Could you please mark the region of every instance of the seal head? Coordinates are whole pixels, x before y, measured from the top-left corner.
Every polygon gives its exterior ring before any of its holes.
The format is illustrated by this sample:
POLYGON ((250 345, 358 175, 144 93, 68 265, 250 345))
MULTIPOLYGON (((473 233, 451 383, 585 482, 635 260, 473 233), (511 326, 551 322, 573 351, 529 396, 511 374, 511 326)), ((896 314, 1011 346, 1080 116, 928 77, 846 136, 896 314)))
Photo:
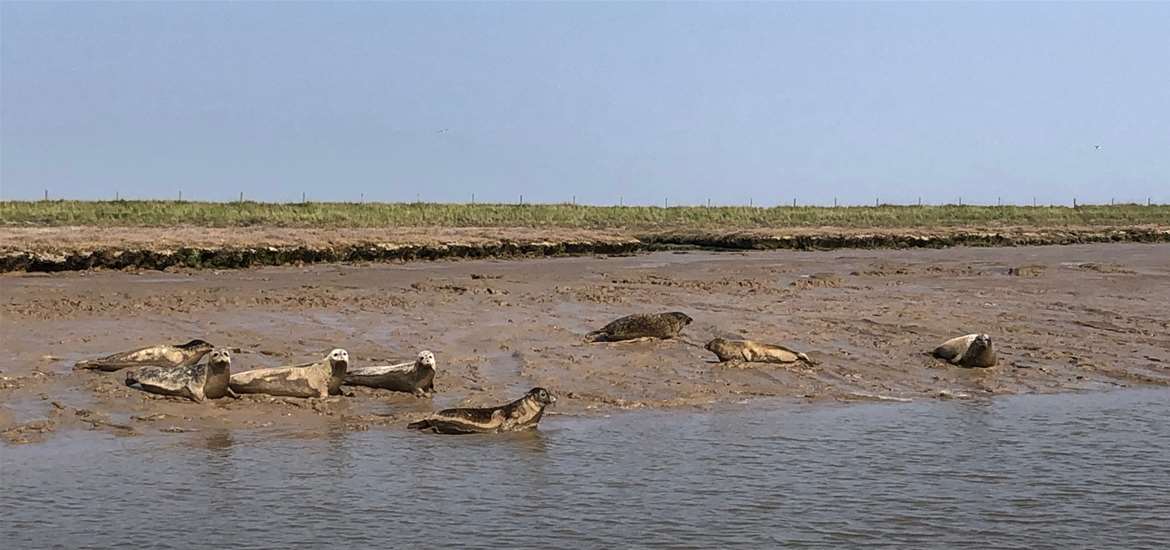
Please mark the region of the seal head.
POLYGON ((340 387, 344 383, 349 363, 349 356, 347 351, 343 349, 338 348, 332 350, 327 356, 331 369, 331 374, 328 389, 329 394, 334 395, 340 393, 340 387))

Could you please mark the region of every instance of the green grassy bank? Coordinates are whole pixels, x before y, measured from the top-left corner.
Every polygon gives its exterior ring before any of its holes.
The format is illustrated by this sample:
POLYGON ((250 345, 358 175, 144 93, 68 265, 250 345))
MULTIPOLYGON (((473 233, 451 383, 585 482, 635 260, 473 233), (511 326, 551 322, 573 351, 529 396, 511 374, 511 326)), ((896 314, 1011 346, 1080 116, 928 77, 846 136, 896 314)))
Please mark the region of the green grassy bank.
POLYGON ((1170 224, 1170 205, 1088 205, 1076 207, 964 206, 784 207, 701 207, 581 206, 565 204, 510 205, 498 204, 319 203, 287 204, 248 202, 128 201, 4 201, 0 202, 0 224, 13 225, 171 226, 184 225, 217 227, 250 226, 313 227, 393 227, 397 226, 623 228, 705 228, 734 229, 825 226, 866 228, 977 226, 1124 226, 1146 224, 1170 224))

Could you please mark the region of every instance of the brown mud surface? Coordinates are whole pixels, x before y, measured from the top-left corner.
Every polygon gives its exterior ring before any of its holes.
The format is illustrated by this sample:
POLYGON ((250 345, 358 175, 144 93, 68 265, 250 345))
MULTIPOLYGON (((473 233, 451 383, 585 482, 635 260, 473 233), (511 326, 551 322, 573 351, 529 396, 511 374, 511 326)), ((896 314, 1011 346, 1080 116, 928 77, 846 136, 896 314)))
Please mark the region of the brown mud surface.
POLYGON ((955 246, 1000 246, 1078 244, 1106 242, 1170 242, 1170 226, 1153 225, 1116 228, 1106 227, 956 227, 932 229, 891 229, 871 230, 827 227, 739 230, 674 230, 616 229, 606 230, 535 228, 321 228, 245 227, 223 228, 189 227, 0 227, 0 271, 51 272, 96 269, 243 268, 266 265, 297 265, 317 263, 428 260, 451 258, 495 258, 598 254, 622 254, 684 248, 759 250, 826 250, 846 248, 936 248, 955 246))
POLYGON ((229 270, 99 271, 0 274, 0 442, 33 442, 83 428, 127 436, 225 428, 286 428, 298 430, 401 428, 409 421, 440 407, 502 403, 537 385, 550 388, 560 397, 551 414, 601 414, 622 409, 714 406, 767 397, 801 400, 984 398, 1000 394, 1099 390, 1170 383, 1170 244, 1095 244, 1009 248, 732 252, 661 252, 640 255, 388 264, 328 264, 229 270), (160 342, 184 342, 195 337, 234 349, 233 372, 314 360, 336 346, 348 349, 354 366, 410 361, 421 348, 435 351, 439 365, 433 400, 355 387, 354 395, 318 400, 253 396, 196 403, 148 394, 123 385, 124 374, 72 370, 74 361, 160 342), (583 334, 627 313, 683 310, 695 319, 679 340, 584 344, 583 334), (818 364, 722 366, 701 345, 717 336, 780 344, 808 353, 818 364), (978 331, 992 334, 1001 363, 990 369, 959 369, 925 354, 950 337, 978 331))

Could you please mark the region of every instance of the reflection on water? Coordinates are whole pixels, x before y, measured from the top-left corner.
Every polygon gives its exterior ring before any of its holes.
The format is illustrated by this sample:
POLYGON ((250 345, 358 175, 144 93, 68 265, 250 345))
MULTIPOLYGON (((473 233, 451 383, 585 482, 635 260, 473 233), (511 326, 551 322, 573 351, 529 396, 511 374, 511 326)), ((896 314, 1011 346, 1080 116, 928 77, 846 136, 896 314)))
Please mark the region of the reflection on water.
POLYGON ((643 412, 589 419, 548 418, 539 432, 498 436, 438 436, 396 430, 284 434, 250 431, 211 431, 155 437, 118 438, 83 432, 32 446, 0 447, 0 538, 7 548, 145 546, 165 547, 416 546, 495 547, 761 546, 778 544, 830 548, 868 545, 1003 548, 1070 547, 1164 547, 1170 540, 1170 394, 1163 390, 1068 396, 1022 396, 991 401, 832 406, 750 406, 716 412, 643 412))

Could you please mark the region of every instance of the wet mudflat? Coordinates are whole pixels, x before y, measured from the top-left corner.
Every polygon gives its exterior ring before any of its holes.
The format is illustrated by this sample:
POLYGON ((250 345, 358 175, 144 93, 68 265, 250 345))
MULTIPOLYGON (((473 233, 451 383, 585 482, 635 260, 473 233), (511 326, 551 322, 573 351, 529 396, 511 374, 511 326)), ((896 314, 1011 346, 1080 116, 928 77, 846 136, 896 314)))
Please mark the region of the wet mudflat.
POLYGON ((337 425, 324 428, 207 429, 201 432, 127 438, 89 430, 40 444, 0 447, 0 538, 11 548, 208 547, 577 547, 762 547, 1099 548, 1164 548, 1170 541, 1170 422, 1170 389, 1149 389, 1075 394, 1006 396, 987 400, 916 401, 911 403, 807 404, 761 400, 716 405, 709 410, 683 409, 620 412, 598 417, 551 417, 535 432, 497 436, 444 437, 396 430, 348 431, 337 425))
POLYGON ((798 402, 882 399, 936 400, 943 393, 976 401, 1003 394, 1110 390, 1130 387, 1170 385, 1170 323, 1170 244, 1114 244, 1008 248, 957 248, 938 250, 843 250, 823 252, 668 253, 613 257, 420 262, 401 264, 340 264, 219 271, 88 272, 2 275, 0 309, 0 428, 5 444, 42 443, 93 429, 120 437, 165 437, 166 432, 296 428, 311 433, 401 430, 405 423, 440 407, 506 403, 535 385, 550 388, 561 397, 549 417, 593 417, 629 409, 695 410, 759 398, 783 398, 798 402), (422 348, 437 355, 436 396, 431 400, 358 389, 355 396, 313 400, 250 397, 196 404, 125 388, 122 373, 75 372, 74 361, 158 342, 182 342, 198 337, 234 349, 232 371, 313 361, 335 347, 346 347, 355 366, 408 361, 422 348), (629 312, 682 310, 695 318, 680 341, 585 344, 583 334, 629 312), (779 343, 810 354, 818 365, 758 365, 739 369, 718 364, 702 344, 716 336, 779 343), (949 337, 976 331, 992 334, 1001 362, 991 369, 963 369, 941 363, 924 353, 949 337))

